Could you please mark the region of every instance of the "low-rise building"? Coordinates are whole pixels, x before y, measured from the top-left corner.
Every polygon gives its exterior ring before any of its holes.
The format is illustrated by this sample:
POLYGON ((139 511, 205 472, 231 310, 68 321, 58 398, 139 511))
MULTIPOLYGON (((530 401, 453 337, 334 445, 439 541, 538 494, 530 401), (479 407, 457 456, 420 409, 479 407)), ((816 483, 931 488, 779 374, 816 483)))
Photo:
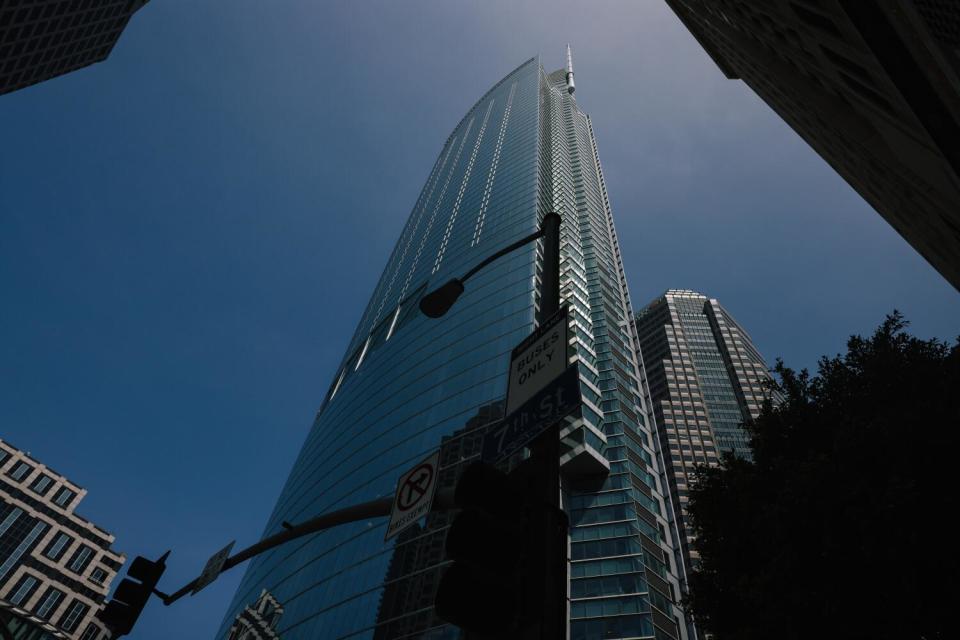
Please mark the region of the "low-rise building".
POLYGON ((102 640, 108 636, 94 614, 104 605, 110 584, 125 561, 125 556, 111 548, 115 537, 75 512, 87 491, 6 441, 0 440, 0 607, 14 616, 28 620, 45 629, 51 636, 83 640, 102 640))

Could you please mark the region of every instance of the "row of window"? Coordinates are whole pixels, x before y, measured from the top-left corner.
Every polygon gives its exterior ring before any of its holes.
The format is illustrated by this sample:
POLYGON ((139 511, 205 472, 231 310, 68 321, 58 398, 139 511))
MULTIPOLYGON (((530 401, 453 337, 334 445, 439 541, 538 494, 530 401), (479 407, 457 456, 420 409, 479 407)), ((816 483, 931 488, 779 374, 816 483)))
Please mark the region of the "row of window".
MULTIPOLYGON (((75 19, 73 24, 82 19, 87 23, 118 16, 126 12, 126 8, 130 4, 116 1, 113 8, 100 8, 98 13, 97 8, 103 5, 102 0, 74 0, 72 5, 68 2, 62 2, 55 4, 50 2, 34 6, 33 8, 25 7, 15 13, 13 6, 9 6, 8 10, 0 15, 0 26, 5 26, 11 24, 20 24, 43 20, 56 23, 54 16, 64 16, 69 10, 69 14, 60 20, 66 22, 71 18, 75 19), (78 12, 84 11, 91 9, 84 15, 78 12)), ((8 2, 8 5, 15 5, 15 2, 8 2)))
POLYGON ((596 640, 596 638, 636 638, 653 636, 653 625, 649 615, 632 615, 607 618, 599 618, 584 620, 574 620, 570 622, 570 640, 596 640))
POLYGON ((406 325, 419 313, 418 304, 426 288, 426 283, 422 283, 413 293, 408 296, 373 329, 365 342, 351 356, 338 376, 334 385, 331 390, 329 400, 333 399, 337 392, 349 376, 360 367, 369 352, 375 350, 384 344, 406 325))
MULTIPOLYGON (((51 620, 65 596, 64 592, 54 587, 49 587, 42 597, 38 600, 34 608, 35 615, 44 620, 51 620)), ((7 597, 12 604, 22 607, 29 599, 40 584, 39 579, 31 575, 25 575, 10 592, 7 597)), ((70 606, 65 609, 57 624, 62 629, 68 632, 74 631, 88 611, 90 607, 81 601, 75 599, 70 606)))
MULTIPOLYGON (((60 560, 75 540, 71 536, 63 532, 59 532, 43 551, 43 555, 57 563, 60 560)), ((65 566, 71 571, 79 575, 83 573, 95 556, 93 548, 81 543, 65 566)), ((14 507, 0 522, 0 539, 4 536, 25 512, 18 507, 14 507)), ((95 567, 88 579, 98 585, 102 585, 108 576, 108 572, 103 567, 95 567)), ((9 571, 29 545, 21 544, 8 558, 8 562, 3 564, 9 571)), ((23 543, 32 542, 47 526, 42 522, 35 522, 34 528, 35 536, 33 531, 23 543)))
MULTIPOLYGON (((48 546, 43 555, 56 562, 60 560, 69 546, 73 541, 73 537, 61 531, 48 546)), ((93 556, 93 549, 86 545, 81 545, 67 564, 68 569, 80 575, 88 565, 93 556)))
MULTIPOLYGON (((8 470, 6 475, 15 481, 20 482, 30 474, 35 468, 25 461, 21 461, 8 470)), ((43 497, 55 483, 54 479, 45 474, 41 474, 31 483, 30 488, 33 492, 43 497)), ((72 501, 76 497, 77 493, 63 485, 53 498, 53 503, 65 509, 72 501)))
POLYGON ((570 613, 572 619, 605 616, 616 616, 628 614, 649 613, 650 608, 647 602, 642 599, 634 597, 615 597, 571 602, 570 613))

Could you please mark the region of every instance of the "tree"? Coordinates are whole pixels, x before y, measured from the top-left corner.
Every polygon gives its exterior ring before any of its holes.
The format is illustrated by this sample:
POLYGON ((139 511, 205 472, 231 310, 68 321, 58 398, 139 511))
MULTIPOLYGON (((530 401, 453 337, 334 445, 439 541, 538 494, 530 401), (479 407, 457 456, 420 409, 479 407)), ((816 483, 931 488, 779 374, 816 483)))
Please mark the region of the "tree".
POLYGON ((714 634, 717 640, 785 640, 819 638, 861 638, 936 639, 954 637, 958 563, 956 549, 957 473, 960 462, 960 345, 916 338, 905 333, 906 321, 895 310, 869 339, 851 336, 845 355, 820 359, 817 376, 795 371, 778 361, 774 369, 784 401, 777 407, 770 406, 750 425, 753 461, 725 457, 720 467, 702 468, 690 495, 689 509, 702 565, 691 576, 688 604, 700 628, 714 634))

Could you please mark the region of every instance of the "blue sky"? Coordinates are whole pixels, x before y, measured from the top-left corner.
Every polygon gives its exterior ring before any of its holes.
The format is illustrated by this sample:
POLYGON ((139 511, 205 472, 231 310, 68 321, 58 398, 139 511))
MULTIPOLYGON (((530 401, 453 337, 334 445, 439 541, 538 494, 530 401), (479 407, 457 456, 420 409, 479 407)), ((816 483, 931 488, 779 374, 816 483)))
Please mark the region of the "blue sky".
MULTIPOLYGON (((162 588, 176 589, 198 573, 207 557, 233 538, 240 547, 256 541, 389 252, 447 135, 480 94, 531 55, 542 54, 547 70, 562 67, 565 43, 574 47, 579 104, 592 116, 635 307, 671 288, 692 288, 717 298, 745 326, 770 362, 778 355, 795 367, 814 366, 818 355, 840 351, 850 333, 871 331, 895 306, 906 314, 916 335, 953 339, 960 325, 960 296, 742 83, 726 80, 662 2, 549 3, 465 2, 350 3, 153 1, 134 18, 109 59, 101 64, 0 98, 0 336, 0 435, 90 490, 79 511, 117 535, 116 547, 133 557, 173 550, 162 588)), ((242 570, 233 570, 204 592, 167 608, 152 602, 131 638, 212 638, 242 570)))

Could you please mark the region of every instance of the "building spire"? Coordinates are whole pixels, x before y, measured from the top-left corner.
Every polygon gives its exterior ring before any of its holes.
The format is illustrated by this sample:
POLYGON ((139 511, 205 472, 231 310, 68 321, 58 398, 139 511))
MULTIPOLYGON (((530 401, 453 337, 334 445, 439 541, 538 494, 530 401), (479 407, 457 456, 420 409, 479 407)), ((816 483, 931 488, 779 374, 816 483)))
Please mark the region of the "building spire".
POLYGON ((566 75, 567 89, 569 94, 573 94, 575 91, 574 77, 571 46, 567 43, 566 50, 567 59, 566 70, 566 75))

